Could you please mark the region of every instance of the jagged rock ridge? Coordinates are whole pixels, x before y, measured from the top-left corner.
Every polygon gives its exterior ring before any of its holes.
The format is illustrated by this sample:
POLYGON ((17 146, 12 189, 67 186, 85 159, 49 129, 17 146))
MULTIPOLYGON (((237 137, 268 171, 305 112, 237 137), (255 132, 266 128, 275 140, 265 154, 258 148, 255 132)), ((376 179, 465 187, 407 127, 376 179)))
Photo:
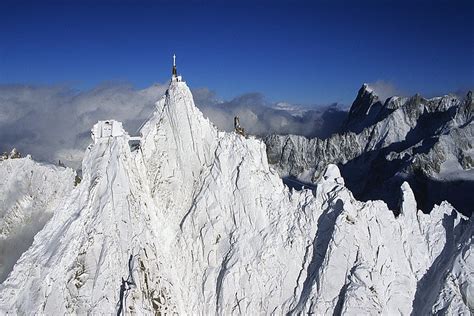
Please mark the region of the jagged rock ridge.
POLYGON ((296 135, 283 136, 273 135, 265 138, 269 160, 282 176, 291 176, 307 182, 315 181, 328 163, 338 164, 349 188, 353 191, 356 197, 363 200, 382 199, 393 209, 397 208, 397 197, 393 194, 404 181, 408 181, 413 189, 420 207, 427 213, 437 203, 447 200, 466 214, 471 214, 474 197, 466 193, 474 189, 473 148, 474 133, 472 96, 471 92, 463 100, 451 95, 429 99, 425 99, 418 95, 410 98, 393 97, 386 100, 384 104, 367 85, 363 84, 344 124, 343 131, 323 140, 317 138, 309 139, 296 135))

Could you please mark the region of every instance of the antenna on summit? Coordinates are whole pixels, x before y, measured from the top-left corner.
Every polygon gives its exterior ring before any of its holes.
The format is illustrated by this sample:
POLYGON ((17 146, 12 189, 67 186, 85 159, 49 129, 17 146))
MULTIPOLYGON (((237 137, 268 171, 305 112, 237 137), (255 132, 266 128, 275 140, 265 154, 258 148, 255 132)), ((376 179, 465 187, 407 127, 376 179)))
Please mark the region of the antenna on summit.
POLYGON ((181 82, 182 80, 182 78, 179 74, 178 76, 176 65, 176 56, 177 55, 173 54, 173 59, 172 76, 172 82, 181 82))

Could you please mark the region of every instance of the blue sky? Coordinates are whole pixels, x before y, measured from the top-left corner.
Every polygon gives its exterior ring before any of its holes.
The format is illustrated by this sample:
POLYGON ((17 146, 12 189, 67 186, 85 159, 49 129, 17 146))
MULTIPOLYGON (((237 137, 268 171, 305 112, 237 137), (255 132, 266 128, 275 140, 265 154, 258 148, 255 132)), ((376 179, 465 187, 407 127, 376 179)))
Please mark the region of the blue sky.
POLYGON ((102 82, 121 81, 129 82, 139 89, 168 79, 171 69, 171 55, 175 52, 178 57, 178 69, 191 87, 209 87, 225 100, 247 92, 262 92, 269 100, 311 104, 338 102, 350 104, 362 83, 381 81, 393 86, 402 93, 432 95, 474 87, 474 1, 387 1, 319 2, 289 1, 283 2, 251 1, 93 1, 33 2, 5 0, 0 3, 0 84, 22 83, 33 84, 66 84, 82 89, 90 88, 102 82))

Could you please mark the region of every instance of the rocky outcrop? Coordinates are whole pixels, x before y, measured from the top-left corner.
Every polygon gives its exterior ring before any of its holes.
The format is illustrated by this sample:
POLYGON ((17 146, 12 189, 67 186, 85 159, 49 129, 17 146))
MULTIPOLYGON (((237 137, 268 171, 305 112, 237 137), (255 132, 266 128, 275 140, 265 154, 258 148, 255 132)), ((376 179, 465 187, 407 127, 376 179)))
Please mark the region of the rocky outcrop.
POLYGON ((0 156, 0 161, 2 161, 8 159, 14 159, 21 158, 21 155, 19 151, 15 148, 14 148, 9 152, 11 153, 5 152, 3 152, 0 156))
POLYGON ((371 125, 376 122, 377 118, 381 115, 382 103, 379 98, 370 87, 365 83, 360 89, 357 96, 350 109, 348 116, 343 124, 342 129, 345 131, 349 131, 357 133, 361 132, 365 127, 371 125))

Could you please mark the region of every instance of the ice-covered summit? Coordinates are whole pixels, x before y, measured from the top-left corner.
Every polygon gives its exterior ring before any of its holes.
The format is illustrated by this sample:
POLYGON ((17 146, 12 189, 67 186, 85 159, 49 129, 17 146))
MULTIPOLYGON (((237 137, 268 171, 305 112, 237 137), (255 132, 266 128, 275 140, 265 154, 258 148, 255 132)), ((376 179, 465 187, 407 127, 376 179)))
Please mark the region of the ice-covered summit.
POLYGON ((192 95, 185 82, 172 80, 166 93, 156 104, 155 114, 141 127, 140 147, 132 151, 126 134, 103 137, 88 147, 83 163, 83 181, 54 210, 54 216, 36 236, 33 244, 21 257, 6 281, 0 285, 0 310, 5 313, 35 314, 93 313, 186 314, 262 314, 307 313, 330 314, 342 312, 364 314, 416 313, 427 307, 432 312, 468 312, 473 307, 471 274, 459 267, 472 267, 471 249, 472 222, 461 215, 447 203, 437 206, 430 216, 418 211, 407 184, 403 189, 403 212, 397 217, 380 201, 358 202, 345 186, 336 165, 329 165, 314 190, 293 191, 284 185, 277 173, 268 166, 265 144, 257 139, 220 131, 195 107, 192 95), (428 279, 433 286, 425 286, 428 279))

